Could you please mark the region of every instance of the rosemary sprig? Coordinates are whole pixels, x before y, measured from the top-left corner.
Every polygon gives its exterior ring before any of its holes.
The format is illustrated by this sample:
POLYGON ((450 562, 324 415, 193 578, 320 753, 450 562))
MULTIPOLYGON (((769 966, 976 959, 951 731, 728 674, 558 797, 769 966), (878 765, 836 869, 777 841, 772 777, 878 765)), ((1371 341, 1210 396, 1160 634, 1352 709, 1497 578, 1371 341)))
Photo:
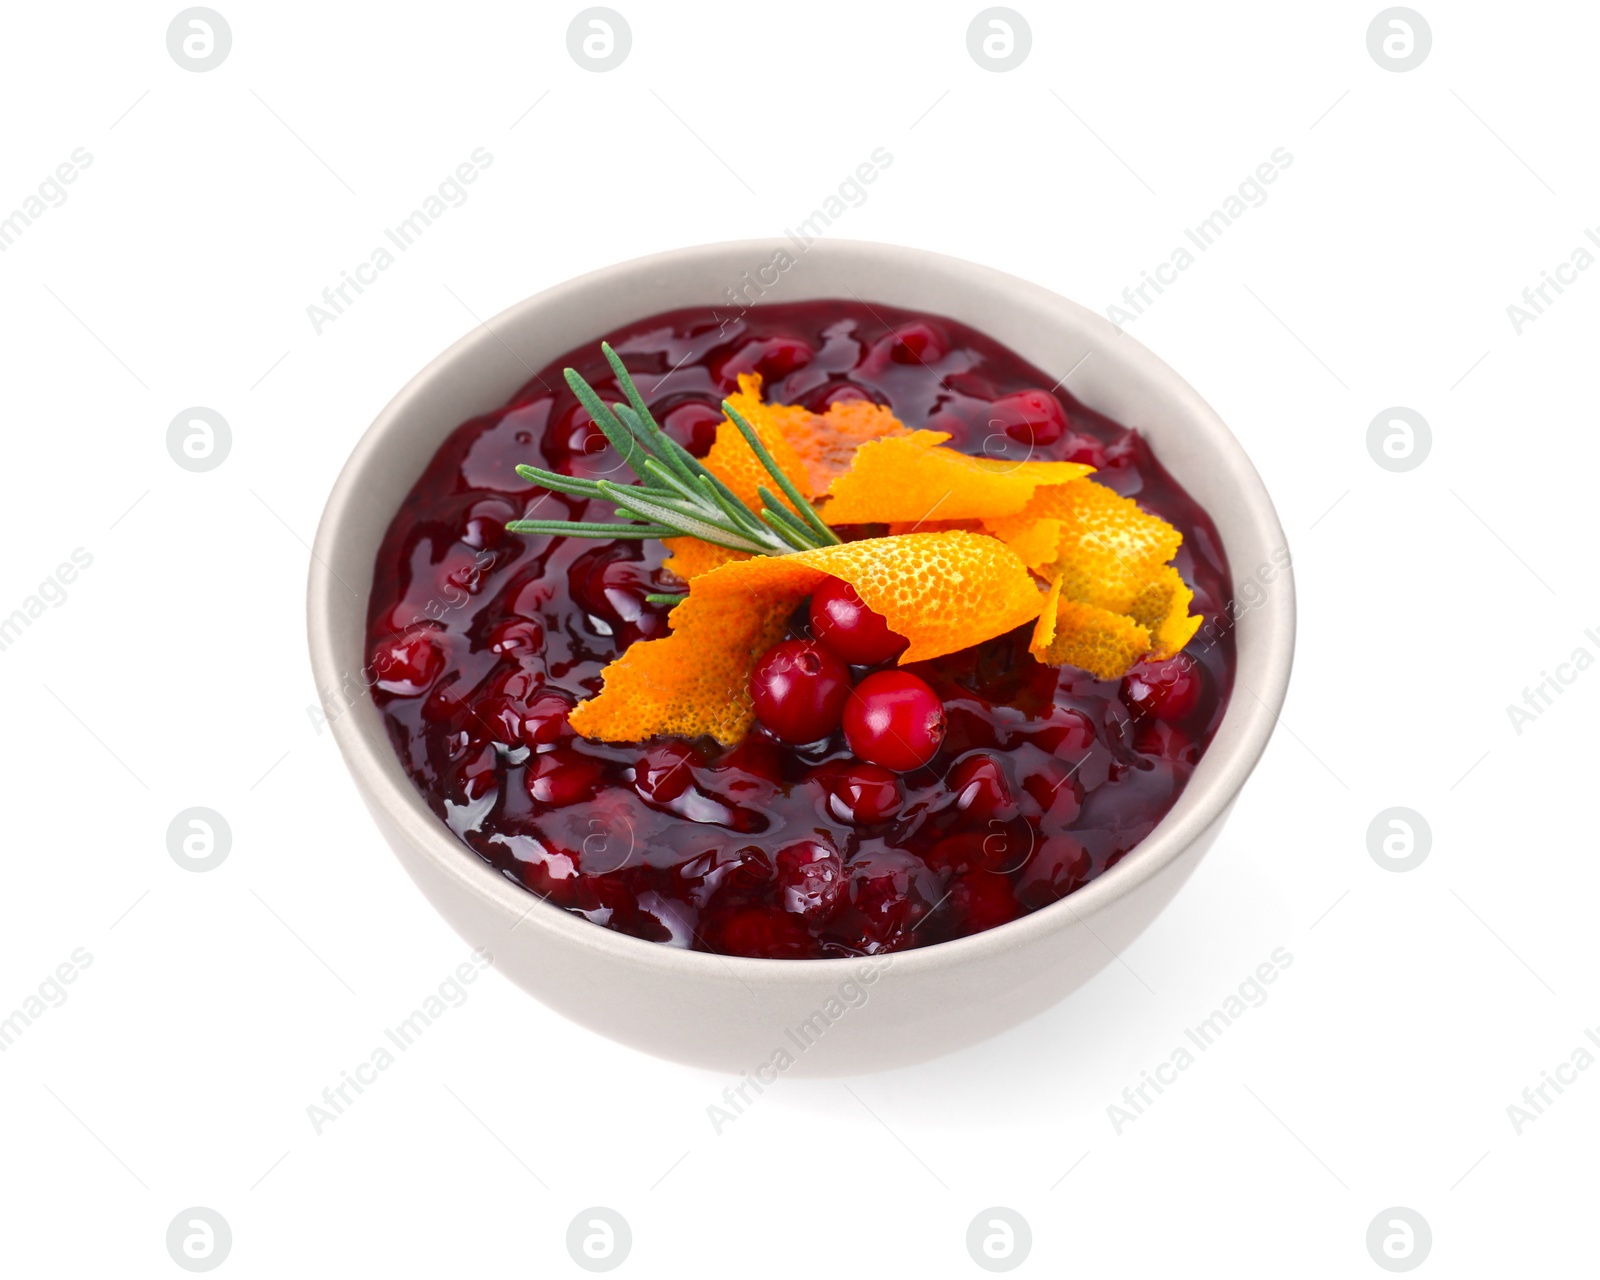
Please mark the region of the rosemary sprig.
POLYGON ((624 364, 608 342, 601 346, 627 401, 608 407, 585 379, 572 368, 564 369, 566 381, 607 439, 638 478, 638 483, 626 484, 567 476, 528 465, 517 466, 519 476, 553 491, 612 503, 619 519, 611 522, 524 519, 507 522, 509 532, 602 538, 660 538, 688 535, 729 548, 756 554, 783 554, 839 543, 837 537, 779 466, 749 423, 724 399, 722 406, 788 502, 763 485, 758 491, 763 505, 759 512, 753 510, 697 459, 665 433, 655 421, 624 364))

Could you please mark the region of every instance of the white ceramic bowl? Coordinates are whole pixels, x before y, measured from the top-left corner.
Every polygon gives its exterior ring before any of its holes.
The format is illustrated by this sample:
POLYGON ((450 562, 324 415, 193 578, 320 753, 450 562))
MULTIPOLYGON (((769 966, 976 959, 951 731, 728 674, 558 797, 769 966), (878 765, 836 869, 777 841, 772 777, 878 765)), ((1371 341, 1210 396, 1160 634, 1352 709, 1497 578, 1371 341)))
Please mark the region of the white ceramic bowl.
POLYGON ((1144 432, 1161 461, 1216 521, 1231 567, 1238 616, 1236 688, 1217 733, 1178 801, 1147 839, 1111 869, 1066 899, 990 931, 873 961, 744 959, 676 949, 619 934, 545 903, 511 883, 451 836, 404 774, 371 698, 336 692, 362 689, 367 607, 376 551, 395 510, 446 435, 467 418, 497 408, 553 357, 653 313, 690 306, 719 307, 792 241, 760 240, 700 246, 635 260, 551 288, 474 329, 415 377, 376 418, 339 475, 319 527, 310 571, 308 617, 312 665, 338 745, 380 830, 424 894, 470 944, 489 950, 499 970, 549 1006, 602 1035, 663 1057, 733 1072, 827 1075, 867 1071, 923 1060, 976 1042, 1052 1006, 1102 968, 1156 918, 1210 847, 1271 734, 1286 690, 1293 650, 1294 598, 1284 536, 1260 477, 1222 421, 1175 372, 1099 316, 1030 282, 964 261, 913 249, 863 242, 815 241, 767 292, 769 302, 844 297, 952 317, 988 334, 1055 378, 1072 371, 1070 390, 1080 401, 1144 432))

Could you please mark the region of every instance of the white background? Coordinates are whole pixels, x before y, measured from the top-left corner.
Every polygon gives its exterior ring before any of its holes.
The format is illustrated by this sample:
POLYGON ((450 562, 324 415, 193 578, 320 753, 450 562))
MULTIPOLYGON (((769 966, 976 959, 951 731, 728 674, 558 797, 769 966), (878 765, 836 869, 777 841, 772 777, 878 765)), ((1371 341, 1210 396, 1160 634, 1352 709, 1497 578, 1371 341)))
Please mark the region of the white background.
POLYGON ((635 1238, 623 1275, 971 1275, 966 1224, 992 1204, 1022 1213, 1035 1241, 1023 1274, 1379 1275, 1364 1238, 1379 1210, 1406 1205, 1432 1225, 1427 1275, 1573 1274, 1590 1270, 1600 1068, 1586 1071, 1519 1135, 1506 1111, 1600 1024, 1594 942, 1593 718, 1600 675, 1586 673, 1519 735, 1505 710, 1600 627, 1592 564, 1598 269, 1588 272, 1518 336, 1505 309, 1599 224, 1593 6, 1418 3, 1433 29, 1432 54, 1413 72, 1383 70, 1365 47, 1378 2, 1019 6, 1033 28, 1032 54, 1011 73, 982 70, 965 47, 977 3, 665 6, 620 0, 634 47, 615 72, 582 70, 565 46, 577 5, 218 3, 234 33, 230 57, 203 75, 179 68, 164 44, 176 4, 8 5, 0 57, 0 217, 82 146, 93 164, 0 258, 0 393, 6 441, 0 616, 19 606, 79 546, 94 563, 0 658, 8 826, 0 923, 0 1014, 20 1005, 79 946, 94 961, 0 1057, 0 1245, 7 1275, 176 1275, 164 1233, 182 1208, 213 1207, 233 1228, 223 1275, 578 1275, 563 1241, 574 1213, 599 1203, 625 1215, 635 1238), (346 452, 395 389, 477 320, 570 276, 650 251, 793 227, 879 146, 894 164, 832 230, 977 259, 1104 310, 1280 146, 1293 167, 1129 329, 1194 383, 1238 433, 1277 501, 1299 569, 1301 641, 1284 722, 1219 843, 1175 905, 1123 958, 1046 1016, 988 1044, 919 1068, 843 1082, 785 1081, 718 1136, 706 1117, 727 1079, 645 1058, 570 1026, 491 973, 343 1116, 316 1135, 305 1111, 467 956, 379 842, 313 706, 302 628, 307 541, 346 452), (457 207, 319 337, 305 311, 478 146, 494 161, 457 207), (1155 1105, 1117 1134, 1106 1111, 1279 946, 1293 966, 1155 1105), (167 823, 193 804, 221 811, 234 832, 226 863, 196 875, 167 856, 167 823), (194 475, 167 456, 167 423, 188 405, 212 406, 233 428, 225 464, 194 475), (1395 475, 1368 457, 1367 424, 1392 404, 1420 411, 1434 431, 1426 463, 1395 475), (1422 812, 1434 833, 1428 861, 1399 875, 1368 856, 1367 824, 1393 804, 1422 812))

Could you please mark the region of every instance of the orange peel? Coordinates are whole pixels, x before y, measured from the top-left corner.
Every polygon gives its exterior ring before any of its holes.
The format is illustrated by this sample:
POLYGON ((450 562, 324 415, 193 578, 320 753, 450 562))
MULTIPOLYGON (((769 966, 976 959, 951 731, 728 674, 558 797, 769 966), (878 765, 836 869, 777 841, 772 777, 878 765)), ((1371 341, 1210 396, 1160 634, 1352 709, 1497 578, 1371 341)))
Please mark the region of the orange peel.
POLYGON ((984 527, 1013 548, 1029 567, 1052 583, 1030 649, 1039 661, 1077 666, 1102 679, 1119 678, 1140 661, 1167 659, 1181 650, 1195 634, 1203 618, 1188 614, 1194 593, 1170 562, 1183 540, 1178 530, 1102 484, 1084 479, 1042 491, 1016 516, 985 520, 984 527), (1053 540, 1054 553, 1044 551, 1053 540))
POLYGON ((663 538, 663 543, 670 553, 663 563, 665 569, 687 582, 729 561, 749 559, 752 553, 725 547, 690 536, 663 538))
POLYGON ((1182 650, 1194 636, 1203 620, 1200 615, 1190 615, 1188 611, 1195 593, 1183 580, 1177 569, 1169 565, 1164 567, 1148 586, 1146 592, 1136 601, 1130 616, 1149 628, 1152 639, 1152 649, 1148 660, 1164 661, 1182 650))
MULTIPOLYGON (((869 401, 844 401, 832 405, 820 416, 800 406, 765 403, 761 396, 762 375, 751 373, 738 375, 739 391, 727 397, 728 403, 749 423, 780 468, 801 493, 818 499, 838 476, 847 471, 858 448, 870 439, 910 433, 888 409, 869 401)), ((754 510, 762 505, 757 491, 763 484, 792 509, 731 419, 724 419, 702 464, 754 510)), ((671 553, 664 566, 686 582, 729 560, 749 558, 747 554, 685 536, 665 540, 671 553)))
POLYGON ((830 576, 850 582, 866 605, 884 616, 890 629, 909 640, 901 663, 935 657, 979 644, 1036 618, 1046 598, 1020 559, 997 538, 965 530, 874 538, 785 555, 727 562, 692 579, 689 594, 670 614, 671 632, 666 638, 635 643, 605 669, 602 693, 578 705, 568 718, 574 730, 587 737, 605 741, 638 741, 654 735, 711 736, 727 746, 742 738, 755 719, 748 693, 749 674, 759 655, 784 636, 792 610, 830 576))
MULTIPOLYGON (((760 375, 740 374, 738 391, 725 399, 751 427, 782 472, 803 494, 810 484, 808 468, 790 441, 790 433, 801 429, 801 419, 813 416, 802 407, 764 404, 760 397, 760 375)), ((763 504, 757 490, 764 485, 789 509, 793 509, 739 429, 725 416, 702 463, 750 508, 758 511, 763 504)))
POLYGON ((835 479, 848 472, 859 449, 871 440, 909 435, 910 431, 887 408, 865 400, 851 400, 834 403, 821 415, 809 414, 806 421, 784 418, 784 429, 791 443, 807 468, 810 484, 805 490, 814 500, 823 497, 835 479))
MULTIPOLYGON (((841 402, 820 416, 800 407, 763 403, 760 375, 746 374, 729 399, 801 492, 824 497, 820 514, 831 524, 883 523, 891 538, 847 545, 855 548, 900 538, 961 535, 1001 543, 1014 561, 1050 583, 1049 596, 1026 618, 1038 618, 1030 651, 1042 662, 1080 667, 1101 679, 1119 678, 1140 661, 1169 659, 1191 640, 1203 618, 1188 613, 1194 595, 1172 563, 1183 537, 1174 527, 1089 476, 1093 468, 1082 464, 981 458, 947 448, 948 433, 905 429, 886 408, 864 401, 841 402)), ((676 608, 670 642, 676 640, 681 619, 692 628, 710 605, 691 610, 691 601, 721 598, 735 580, 754 594, 746 626, 727 608, 717 626, 741 653, 719 651, 705 659, 706 680, 690 669, 699 655, 681 650, 681 670, 638 668, 664 687, 681 688, 687 701, 681 714, 641 700, 639 725, 662 724, 647 731, 742 736, 752 719, 748 706, 730 706, 725 690, 742 690, 755 656, 781 636, 785 610, 770 616, 764 602, 778 571, 762 568, 715 580, 715 585, 676 608), (706 692, 719 683, 724 695, 720 704, 706 692)), ((805 569, 816 552, 757 558, 688 537, 668 539, 667 569, 692 584, 733 564, 776 562, 805 569)), ((775 486, 732 421, 724 421, 704 464, 750 505, 759 506, 758 485, 775 486)), ((634 681, 629 653, 607 670, 605 706, 580 718, 597 717, 607 725, 632 722, 611 696, 615 668, 618 682, 634 681)), ((821 580, 812 573, 803 589, 782 591, 791 608, 821 580)), ((921 652, 914 643, 902 661, 954 651, 965 643, 921 652)), ((843 571, 870 606, 892 617, 843 571)), ((982 637, 1009 631, 1015 619, 982 637)), ((966 607, 951 599, 945 613, 966 607)))
POLYGON ((1167 522, 1143 510, 1136 502, 1095 481, 1084 479, 1043 490, 1015 517, 985 520, 985 527, 1019 551, 1025 561, 1047 579, 1063 578, 1066 597, 1129 615, 1134 603, 1178 551, 1183 536, 1167 522), (1034 522, 1054 528, 1057 554, 1043 561, 1034 555, 1040 544, 1034 522))
POLYGON ((1150 652, 1151 632, 1131 618, 1097 606, 1063 598, 1060 578, 1053 583, 1034 630, 1030 651, 1039 662, 1079 667, 1102 680, 1119 679, 1150 652))
POLYGON ((1088 475, 1094 468, 1079 463, 1012 460, 978 457, 941 447, 951 436, 943 432, 920 430, 905 436, 892 436, 870 441, 857 448, 851 469, 831 482, 822 515, 830 524, 921 521, 935 517, 943 521, 1009 516, 1022 512, 1041 489, 1058 486, 1088 475))

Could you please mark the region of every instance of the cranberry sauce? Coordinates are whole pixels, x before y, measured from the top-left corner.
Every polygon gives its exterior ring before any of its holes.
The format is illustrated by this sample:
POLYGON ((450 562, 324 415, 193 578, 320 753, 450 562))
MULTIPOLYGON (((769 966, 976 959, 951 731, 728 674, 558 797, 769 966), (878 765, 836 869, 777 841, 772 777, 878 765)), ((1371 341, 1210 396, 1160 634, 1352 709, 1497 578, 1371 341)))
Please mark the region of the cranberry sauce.
MULTIPOLYGON (((730 750, 708 739, 606 745, 576 736, 565 713, 601 688, 601 670, 630 644, 668 634, 668 610, 644 599, 682 586, 661 569, 661 543, 509 535, 502 526, 532 510, 548 518, 584 518, 586 501, 539 490, 516 475, 519 462, 577 476, 634 479, 566 387, 561 368, 575 366, 608 402, 622 399, 595 337, 544 369, 504 408, 462 424, 447 438, 396 514, 378 554, 369 617, 370 681, 403 766, 438 815, 469 848, 513 881, 594 923, 667 945, 758 957, 840 957, 910 948, 981 931, 1063 898, 1136 847, 1173 803, 1221 719, 1233 679, 1233 640, 1226 625, 1173 661, 1114 682, 1039 664, 1027 653, 1028 627, 954 655, 907 665, 942 698, 948 728, 936 756, 904 774, 854 758, 842 733, 796 748, 757 728, 730 750)), ((663 428, 698 456, 707 451, 739 372, 761 372, 767 400, 823 410, 834 401, 864 397, 888 406, 906 426, 950 432, 952 446, 988 457, 1070 459, 1094 464, 1098 479, 1174 524, 1185 536, 1176 564, 1208 620, 1222 617, 1229 574, 1215 528, 1135 433, 1050 389, 1053 379, 959 322, 844 300, 752 308, 733 319, 694 309, 650 317, 611 337, 663 428)), ((799 607, 792 635, 806 638, 808 609, 799 607)))

